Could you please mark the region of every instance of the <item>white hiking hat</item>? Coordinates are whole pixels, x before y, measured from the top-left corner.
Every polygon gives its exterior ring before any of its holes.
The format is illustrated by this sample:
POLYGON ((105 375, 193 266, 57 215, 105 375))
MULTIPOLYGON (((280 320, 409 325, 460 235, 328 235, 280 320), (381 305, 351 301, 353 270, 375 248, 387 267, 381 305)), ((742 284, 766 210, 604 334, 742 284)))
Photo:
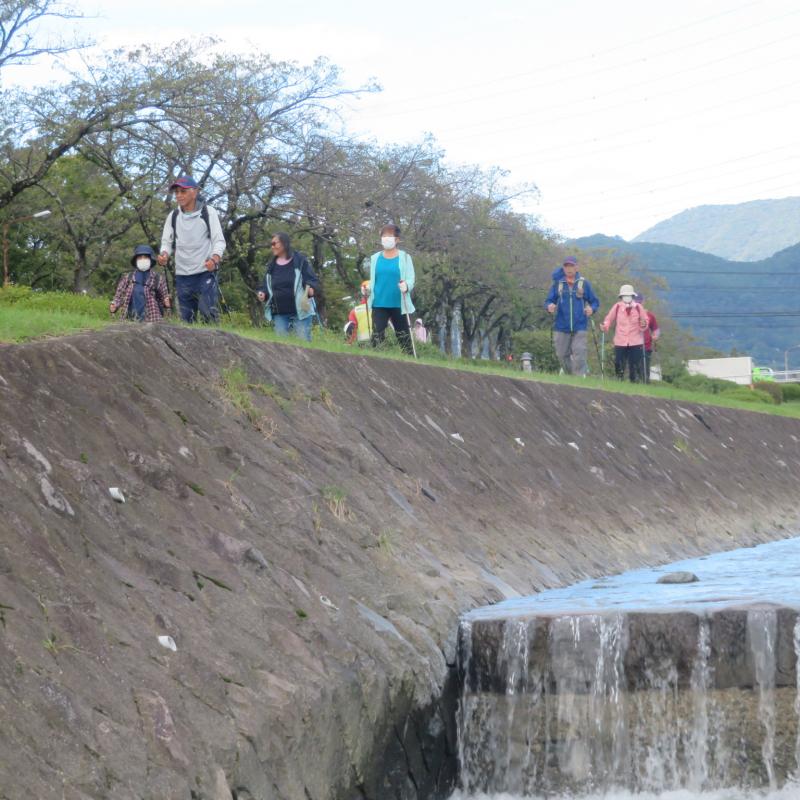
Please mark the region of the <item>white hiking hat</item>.
POLYGON ((625 295, 630 295, 632 296, 636 294, 633 286, 628 284, 620 286, 619 295, 617 296, 621 297, 625 295))

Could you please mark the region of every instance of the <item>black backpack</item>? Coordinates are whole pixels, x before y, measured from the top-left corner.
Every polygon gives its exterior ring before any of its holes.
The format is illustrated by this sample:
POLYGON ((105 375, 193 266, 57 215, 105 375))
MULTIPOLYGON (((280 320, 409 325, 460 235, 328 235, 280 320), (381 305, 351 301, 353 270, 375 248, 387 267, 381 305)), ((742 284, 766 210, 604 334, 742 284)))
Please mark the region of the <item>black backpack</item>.
MULTIPOLYGON (((174 209, 171 215, 171 224, 173 235, 173 248, 177 243, 177 220, 180 209, 174 209)), ((209 215, 207 206, 204 202, 201 208, 200 215, 206 226, 208 238, 211 238, 209 215)))

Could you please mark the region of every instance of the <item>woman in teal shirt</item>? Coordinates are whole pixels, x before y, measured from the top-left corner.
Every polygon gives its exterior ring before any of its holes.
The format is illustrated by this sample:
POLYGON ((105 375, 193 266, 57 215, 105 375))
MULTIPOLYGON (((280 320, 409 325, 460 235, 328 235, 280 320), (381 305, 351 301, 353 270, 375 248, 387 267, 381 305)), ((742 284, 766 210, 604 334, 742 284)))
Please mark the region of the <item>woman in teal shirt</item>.
POLYGON ((409 355, 413 352, 407 316, 415 311, 410 295, 415 283, 415 274, 412 259, 406 252, 398 248, 400 229, 397 225, 390 223, 383 226, 381 230, 381 239, 382 251, 372 255, 370 262, 370 291, 368 302, 372 315, 373 345, 376 346, 384 340, 386 328, 390 319, 402 349, 409 355))

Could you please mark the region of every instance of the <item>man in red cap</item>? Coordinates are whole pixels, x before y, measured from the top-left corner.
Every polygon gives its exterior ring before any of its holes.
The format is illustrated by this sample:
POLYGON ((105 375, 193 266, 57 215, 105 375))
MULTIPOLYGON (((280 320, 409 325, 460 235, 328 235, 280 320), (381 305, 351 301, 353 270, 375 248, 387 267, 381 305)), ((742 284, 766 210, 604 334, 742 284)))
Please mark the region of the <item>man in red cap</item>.
POLYGON ((165 267, 173 250, 175 257, 175 287, 182 320, 190 323, 196 321, 199 313, 204 322, 217 322, 219 314, 217 270, 225 250, 225 240, 217 212, 199 197, 199 186, 191 176, 182 176, 171 184, 170 191, 174 190, 178 207, 168 215, 164 225, 158 263, 165 267))

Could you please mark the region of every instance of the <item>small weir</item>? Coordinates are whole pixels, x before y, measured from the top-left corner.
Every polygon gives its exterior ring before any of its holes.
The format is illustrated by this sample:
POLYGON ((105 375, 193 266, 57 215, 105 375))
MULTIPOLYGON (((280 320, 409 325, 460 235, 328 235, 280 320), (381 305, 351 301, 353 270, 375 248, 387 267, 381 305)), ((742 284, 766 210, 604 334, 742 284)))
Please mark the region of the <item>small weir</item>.
POLYGON ((647 570, 642 570, 478 609, 463 617, 459 631, 459 668, 462 687, 458 718, 460 789, 453 797, 540 798, 648 797, 687 800, 698 797, 731 800, 769 796, 783 800, 800 800, 800 616, 800 538, 647 570), (697 575, 697 583, 661 583, 657 580, 677 571, 697 575))

